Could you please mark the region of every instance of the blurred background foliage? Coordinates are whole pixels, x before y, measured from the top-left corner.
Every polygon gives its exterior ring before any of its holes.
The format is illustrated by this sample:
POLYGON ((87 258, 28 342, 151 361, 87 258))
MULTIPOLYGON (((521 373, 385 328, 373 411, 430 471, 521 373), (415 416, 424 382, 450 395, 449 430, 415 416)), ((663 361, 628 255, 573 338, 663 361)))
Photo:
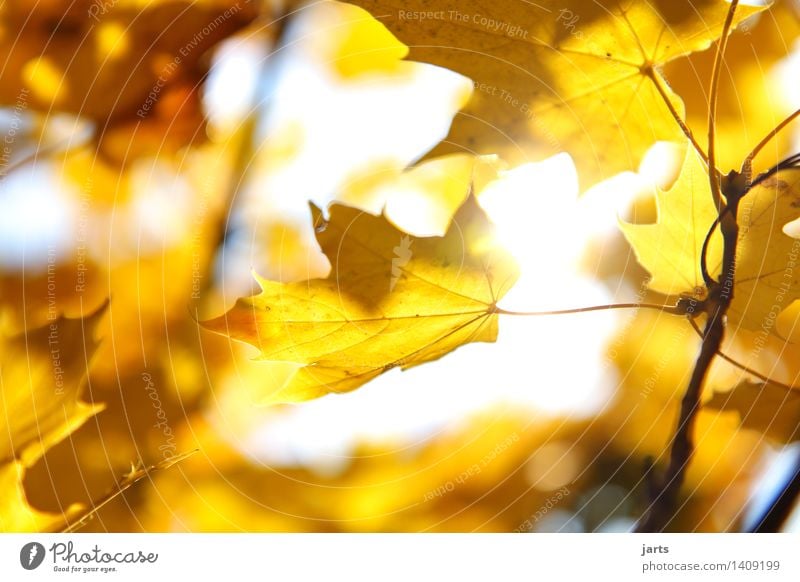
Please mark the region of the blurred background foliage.
MULTIPOLYGON (((330 265, 315 243, 308 202, 324 206, 335 200, 378 211, 401 185, 413 197, 433 196, 429 183, 405 169, 440 141, 473 87, 468 79, 437 67, 402 60, 407 49, 362 9, 335 2, 289 2, 41 0, 35 4, 11 1, 0 6, 0 39, 6 59, 0 77, 0 131, 7 139, 0 186, 0 321, 5 338, 31 337, 57 316, 97 318, 85 334, 97 341, 67 373, 86 402, 104 408, 21 470, 22 498, 14 478, 0 478, 0 498, 9 499, 7 514, 62 514, 102 498, 132 470, 196 448, 197 452, 173 467, 151 471, 88 518, 83 531, 626 531, 641 513, 646 495, 645 466, 663 460, 699 338, 684 319, 645 310, 503 321, 498 343, 466 346, 440 362, 403 372, 393 370, 356 392, 295 405, 260 406, 296 369, 290 364, 254 360, 255 350, 204 330, 197 324, 254 291, 252 271, 272 280, 296 281, 325 275, 330 265)), ((637 171, 624 173, 579 194, 574 167, 566 155, 504 171, 487 192, 484 206, 523 272, 507 303, 517 308, 542 309, 659 298, 643 292, 646 276, 616 228, 617 215, 640 222, 654 221, 653 188, 673 181, 681 152, 660 143, 637 171)), ((699 414, 696 455, 671 530, 734 531, 755 515, 783 470, 793 439, 741 425, 740 412, 707 408, 699 414)), ((732 36, 735 66, 724 71, 719 126, 723 166, 736 166, 752 136, 761 136, 799 104, 798 4, 784 0, 732 36)), ((800 373, 798 347, 769 339, 742 330, 728 339, 725 352, 763 373, 794 383, 800 373)), ((664 73, 687 104, 688 124, 702 137, 713 48, 670 64, 664 73)), ((32 378, 53 373, 50 355, 25 343, 18 353, 4 343, 3 391, 27 388, 32 378)), ((750 376, 724 362, 716 362, 704 399, 750 376)), ((788 132, 773 158, 800 142, 788 132)), ((10 519, 4 528, 55 527, 10 519)), ((780 422, 797 425, 799 411, 789 411, 780 422)))

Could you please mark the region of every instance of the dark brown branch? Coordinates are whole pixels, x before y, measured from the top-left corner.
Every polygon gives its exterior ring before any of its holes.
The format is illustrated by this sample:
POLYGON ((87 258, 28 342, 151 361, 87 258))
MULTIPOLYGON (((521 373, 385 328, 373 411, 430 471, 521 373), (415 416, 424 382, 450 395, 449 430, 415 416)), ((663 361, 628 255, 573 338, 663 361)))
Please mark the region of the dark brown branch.
POLYGON ((694 451, 693 430, 704 382, 711 364, 721 348, 725 330, 725 317, 732 298, 735 278, 736 250, 739 232, 737 218, 738 203, 749 187, 747 178, 733 171, 722 178, 716 167, 715 123, 720 73, 730 32, 739 0, 732 0, 724 23, 712 73, 708 119, 708 164, 709 182, 713 200, 718 210, 718 220, 723 239, 723 254, 721 278, 719 282, 713 281, 704 270, 704 275, 708 289, 708 297, 700 306, 708 315, 701 346, 689 383, 681 403, 679 418, 670 447, 670 460, 666 471, 642 519, 636 527, 636 532, 662 532, 674 516, 678 494, 685 478, 685 473, 694 451))
POLYGON ((775 496, 761 517, 756 520, 750 531, 752 533, 772 533, 781 531, 787 519, 795 506, 800 495, 800 450, 798 450, 795 456, 795 460, 793 464, 792 473, 784 486, 775 496))
POLYGON ((679 491, 683 483, 686 469, 693 453, 694 445, 692 438, 694 423, 699 406, 700 395, 707 372, 721 345, 724 331, 724 308, 718 301, 706 324, 700 353, 696 361, 689 384, 681 402, 680 415, 671 445, 669 465, 656 491, 644 520, 637 526, 637 531, 644 532, 661 531, 672 518, 679 491))
POLYGON ((671 444, 669 465, 644 517, 637 526, 636 532, 654 532, 663 531, 673 517, 679 492, 685 478, 685 473, 694 451, 693 432, 696 415, 700 407, 700 397, 705 379, 711 364, 720 350, 725 330, 725 316, 732 299, 735 276, 735 261, 739 230, 737 220, 738 203, 747 190, 747 185, 739 174, 733 172, 723 179, 722 188, 727 202, 726 209, 720 214, 720 227, 723 238, 723 257, 722 276, 719 283, 712 283, 707 300, 701 305, 709 316, 703 333, 701 347, 687 388, 681 403, 679 418, 671 444))

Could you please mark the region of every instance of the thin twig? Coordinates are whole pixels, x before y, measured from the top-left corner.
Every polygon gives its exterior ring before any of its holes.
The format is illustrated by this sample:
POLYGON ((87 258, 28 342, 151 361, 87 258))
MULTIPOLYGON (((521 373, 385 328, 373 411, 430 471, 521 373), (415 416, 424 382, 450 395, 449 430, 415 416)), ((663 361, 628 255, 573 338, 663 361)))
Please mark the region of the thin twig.
POLYGON ((55 154, 61 153, 66 154, 84 146, 92 135, 87 133, 82 139, 75 143, 71 143, 72 137, 62 139, 55 143, 34 150, 14 161, 4 168, 0 168, 0 178, 5 177, 30 163, 49 156, 55 154))
POLYGON ((789 169, 798 169, 800 166, 800 153, 797 153, 782 161, 765 171, 761 173, 751 182, 750 187, 754 187, 765 181, 774 175, 781 171, 789 169))
POLYGON ((732 0, 723 27, 722 33, 717 50, 713 67, 712 74, 708 115, 708 164, 709 176, 712 198, 716 207, 721 212, 724 206, 722 199, 720 184, 720 175, 716 165, 716 114, 718 99, 719 81, 726 48, 736 9, 738 5, 738 0, 732 0))
POLYGON ((84 527, 100 510, 139 482, 148 477, 152 479, 154 473, 166 470, 185 460, 200 450, 194 449, 166 459, 156 464, 145 467, 132 466, 131 471, 120 480, 110 491, 94 502, 90 508, 85 508, 75 519, 66 522, 60 532, 69 533, 77 531, 84 527))
POLYGON ((761 150, 783 129, 788 125, 796 118, 800 115, 800 109, 797 109, 786 118, 764 137, 745 159, 740 172, 744 174, 749 173, 752 167, 752 162, 761 150))
MULTIPOLYGON (((764 382, 768 382, 774 385, 787 390, 796 390, 800 389, 800 385, 794 386, 771 378, 739 362, 721 350, 716 353, 718 357, 737 368, 755 377, 764 382)), ((690 319, 690 323, 693 328, 700 338, 703 338, 703 332, 696 323, 695 321, 690 319)))

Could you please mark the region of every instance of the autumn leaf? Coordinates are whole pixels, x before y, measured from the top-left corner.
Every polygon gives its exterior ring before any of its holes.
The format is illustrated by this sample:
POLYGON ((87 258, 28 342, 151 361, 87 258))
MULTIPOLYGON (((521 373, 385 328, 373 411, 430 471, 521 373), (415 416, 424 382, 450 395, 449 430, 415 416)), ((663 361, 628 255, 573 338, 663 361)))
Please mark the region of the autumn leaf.
POLYGON ((103 409, 102 405, 84 403, 79 397, 91 358, 98 345, 92 335, 104 309, 82 319, 54 318, 50 324, 9 339, 3 339, 0 360, 0 387, 2 394, 0 401, 0 512, 0 531, 34 531, 48 529, 80 510, 77 506, 71 506, 63 516, 50 515, 34 510, 27 504, 22 487, 22 479, 26 471, 51 447, 68 436, 89 418, 103 409))
POLYGON ((28 504, 22 482, 25 472, 25 466, 17 461, 0 464, 0 532, 40 532, 60 529, 66 522, 79 514, 81 507, 76 505, 69 506, 62 514, 49 513, 36 510, 28 504))
POLYGON ((395 164, 387 164, 379 168, 371 167, 368 173, 352 177, 337 195, 336 201, 378 215, 383 211, 390 222, 405 232, 419 236, 444 235, 448 229, 453 216, 471 193, 478 195, 485 185, 497 178, 504 165, 496 156, 475 156, 467 154, 452 154, 428 160, 416 166, 404 169, 395 164))
POLYGON ((84 319, 55 318, 50 324, 3 341, 0 368, 2 380, 3 399, 0 403, 0 461, 17 458, 29 465, 48 448, 65 437, 88 418, 101 410, 102 406, 83 403, 78 397, 87 371, 87 362, 98 345, 92 336, 94 329, 103 313, 103 309, 84 319))
POLYGON ((744 428, 758 431, 774 441, 781 443, 790 443, 800 439, 800 393, 785 388, 771 382, 759 383, 743 381, 728 392, 717 392, 703 405, 709 409, 723 411, 733 411, 737 413, 744 428))
MULTIPOLYGON (((353 0, 376 17, 410 49, 409 58, 449 68, 472 79, 475 87, 470 103, 455 120, 447 137, 430 155, 462 151, 498 154, 512 163, 540 159, 564 150, 574 157, 584 186, 638 165, 646 150, 657 140, 680 140, 681 132, 666 105, 664 96, 680 116, 684 110, 681 101, 662 80, 657 67, 677 58, 706 48, 720 35, 729 4, 721 0, 654 2, 644 0, 604 2, 581 0, 506 3, 501 6, 484 0, 457 2, 450 0, 353 0)), ((740 6, 736 14, 736 23, 764 8, 740 6)))
POLYGON ((325 55, 331 66, 342 78, 353 80, 362 77, 374 78, 376 74, 394 75, 409 75, 410 71, 409 63, 402 61, 408 54, 408 47, 401 43, 380 23, 365 15, 357 7, 337 2, 319 2, 306 8, 318 11, 320 20, 325 22, 326 26, 341 19, 334 34, 321 35, 312 39, 315 49, 325 55))
POLYGON ((734 299, 728 311, 728 317, 733 321, 740 321, 747 329, 764 329, 774 332, 776 316, 792 302, 800 298, 800 274, 796 270, 800 253, 800 243, 795 232, 791 237, 783 227, 800 217, 800 170, 786 170, 761 183, 750 191, 740 203, 738 214, 740 232, 734 292, 734 299))
MULTIPOLYGON (((711 198, 706 165, 694 149, 688 147, 680 175, 669 191, 657 190, 656 197, 658 220, 656 224, 634 224, 620 222, 621 229, 636 253, 637 259, 652 275, 648 285, 650 289, 668 295, 676 295, 686 292, 696 294, 704 285, 700 267, 700 259, 705 236, 718 214, 711 198)), ((716 232, 709 246, 709 257, 720 257, 722 250, 722 238, 716 232)))
MULTIPOLYGON (((667 306, 684 293, 704 299, 720 274, 721 240, 703 155, 711 76, 729 0, 505 0, 354 0, 350 3, 234 0, 8 0, 0 3, 0 45, 6 52, 0 87, 5 150, 0 159, 0 531, 529 531, 630 529, 651 500, 667 501, 668 528, 681 531, 738 530, 773 442, 796 443, 800 400, 793 389, 800 361, 797 260, 800 255, 800 171, 786 169, 760 181, 738 204, 739 237, 733 305, 705 336, 667 306), (583 187, 614 174, 575 207, 518 203, 528 193, 559 198, 575 178, 531 163, 555 154, 575 160, 583 187), (493 378, 469 377, 456 355, 431 363, 467 344, 498 340, 500 314, 513 324, 519 363, 477 344, 460 351, 493 378), (636 201, 637 224, 620 224, 643 268, 635 265, 627 242, 605 219, 619 201, 655 191, 636 201), (354 390, 390 369, 377 401, 369 390, 297 405, 281 405, 354 390), (595 389, 586 399, 558 374, 572 365, 595 389), (498 308, 513 284, 528 303, 523 313, 498 308), (580 338, 614 331, 605 358, 580 338), (554 333, 569 343, 567 351, 538 350, 554 333), (432 374, 425 382, 402 370, 429 362, 432 374), (691 140, 681 172, 662 154, 684 150, 691 140), (540 301, 556 294, 571 308, 555 311, 540 301), (548 266, 564 263, 581 272, 578 280, 548 266), (666 481, 684 484, 673 496, 656 491, 666 481), (631 297, 645 269, 650 286, 631 297), (497 245, 507 239, 521 265, 497 245), (676 479, 669 478, 676 459, 686 461, 676 479), (246 267, 255 264, 260 292, 246 267), (534 230, 537 244, 520 244, 534 230), (751 374, 771 381, 741 382, 751 374)), ((716 163, 725 172, 795 108, 790 48, 800 29, 794 0, 779 0, 768 8, 739 5, 722 63, 716 111, 716 163)), ((789 155, 796 123, 788 125, 762 149, 752 176, 789 155)))
MULTIPOLYGON (((631 498, 639 487, 644 451, 629 449, 639 435, 619 439, 621 415, 600 423, 593 419, 557 418, 519 407, 498 407, 458 424, 453 430, 438 431, 423 443, 416 440, 390 444, 363 442, 354 451, 340 471, 319 473, 304 465, 265 467, 237 451, 215 425, 199 422, 193 427, 204 434, 204 455, 196 455, 181 465, 181 471, 167 471, 155 476, 153 486, 145 491, 145 510, 135 515, 123 503, 102 515, 102 524, 116 531, 134 528, 150 532, 166 531, 397 532, 472 532, 549 531, 555 526, 544 519, 546 513, 580 511, 581 523, 588 531, 602 527, 612 513, 627 517, 636 510, 631 498), (628 501, 600 499, 613 489, 628 501), (604 462, 586 463, 600 457, 604 462)), ((715 510, 710 520, 708 507, 719 491, 735 483, 733 476, 742 463, 732 467, 717 463, 710 474, 698 475, 694 495, 682 510, 683 527, 709 531, 720 512, 715 510)), ((708 451, 719 457, 720 438, 716 438, 708 451)), ((740 438, 732 444, 742 446, 740 438)))
MULTIPOLYGON (((783 227, 800 216, 800 171, 786 170, 758 184, 748 192, 739 204, 738 219, 740 228, 734 294, 727 316, 731 324, 741 324, 745 329, 774 331, 776 319, 781 311, 800 296, 800 282, 795 268, 800 250, 800 242, 785 232, 783 227)), ((700 295, 704 285, 699 267, 703 241, 717 214, 710 192, 705 166, 697 154, 689 150, 678 180, 669 192, 658 192, 657 199, 659 215, 657 223, 646 225, 620 224, 623 232, 635 251, 640 264, 652 275, 648 286, 655 291, 669 295, 685 294, 700 295)), ((717 228, 709 245, 707 260, 709 275, 718 277, 721 267, 722 240, 717 228)))
MULTIPOLYGON (((417 236, 443 236, 449 228, 454 215, 472 192, 477 196, 488 183, 498 178, 505 164, 495 156, 476 156, 468 154, 451 154, 428 160, 408 168, 396 159, 370 164, 351 173, 336 193, 333 201, 379 216, 383 214, 390 223, 406 233, 417 236)), ((258 225, 257 236, 263 237, 263 262, 258 270, 266 269, 266 279, 284 282, 308 279, 311 273, 318 276, 325 272, 329 263, 318 253, 312 230, 304 224, 299 225, 269 217, 269 207, 265 211, 263 201, 259 201, 266 218, 254 220, 258 225)))
POLYGON ((322 475, 297 467, 266 470, 242 457, 218 431, 200 421, 196 429, 206 432, 204 455, 197 455, 182 465, 183 472, 164 472, 156 477, 153 489, 147 492, 149 510, 142 525, 148 531, 163 531, 172 527, 167 516, 172 516, 190 531, 418 531, 429 528, 435 531, 508 531, 525 519, 524 511, 534 501, 520 494, 520 503, 510 515, 506 496, 502 492, 489 493, 504 483, 510 486, 509 473, 515 472, 513 488, 538 498, 546 496, 547 492, 532 492, 524 471, 517 471, 537 445, 551 437, 558 424, 551 419, 531 424, 529 414, 502 409, 480 418, 472 418, 453 432, 443 431, 413 450, 364 442, 354 453, 353 457, 341 473, 322 475), (461 515, 448 515, 453 497, 468 497, 477 501, 461 515), (213 498, 216 512, 201 511, 200 506, 213 498), (186 486, 187 478, 195 485, 187 495, 186 486), (462 473, 472 468, 472 476, 465 481, 462 473), (226 473, 226 479, 218 479, 220 469, 226 473), (455 483, 460 491, 452 493, 455 483), (171 506, 171 513, 161 509, 171 506))
POLYGON ((264 360, 295 362, 303 367, 268 399, 272 402, 307 400, 333 392, 348 392, 394 367, 407 368, 436 359, 468 342, 492 342, 497 338, 498 320, 494 305, 517 280, 517 267, 503 251, 488 244, 489 223, 472 197, 458 211, 445 237, 417 238, 392 227, 385 217, 374 217, 343 205, 333 205, 327 222, 315 211, 318 241, 333 267, 328 278, 283 284, 260 279, 261 294, 240 300, 227 314, 203 324, 208 328, 258 346, 264 360))

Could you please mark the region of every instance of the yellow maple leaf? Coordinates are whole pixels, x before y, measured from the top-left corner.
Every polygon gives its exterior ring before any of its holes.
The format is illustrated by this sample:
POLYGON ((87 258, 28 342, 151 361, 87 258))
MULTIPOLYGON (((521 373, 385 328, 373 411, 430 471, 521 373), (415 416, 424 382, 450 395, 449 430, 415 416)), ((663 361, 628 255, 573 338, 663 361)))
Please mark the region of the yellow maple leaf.
POLYGON ((326 56, 334 70, 344 78, 355 78, 380 74, 408 75, 410 71, 409 64, 401 60, 408 54, 408 48, 394 37, 388 30, 355 6, 333 2, 322 2, 313 6, 315 17, 327 27, 338 20, 343 21, 327 34, 314 36, 309 40, 326 56))
MULTIPOLYGON (((800 171, 786 170, 754 186, 740 202, 737 217, 740 227, 733 299, 728 311, 728 321, 734 325, 739 324, 746 329, 774 331, 777 317, 793 301, 800 298, 800 276, 796 271, 800 250, 800 242, 785 232, 783 227, 800 216, 800 171)), ((680 175, 672 190, 657 194, 658 220, 656 224, 638 225, 620 223, 623 232, 633 248, 640 263, 651 275, 650 289, 669 295, 687 294, 702 295, 704 285, 700 270, 700 260, 703 242, 717 212, 711 197, 706 168, 699 156, 690 148, 680 175)), ((709 274, 715 278, 721 270, 722 240, 717 228, 710 241, 706 257, 709 274)))
MULTIPOLYGON (((647 149, 657 140, 677 140, 681 133, 664 101, 664 96, 680 116, 684 105, 663 81, 655 67, 707 47, 720 35, 729 4, 721 0, 682 0, 654 3, 644 0, 597 2, 579 0, 508 3, 501 8, 485 0, 456 1, 452 0, 352 0, 369 11, 411 49, 409 58, 442 66, 470 77, 474 83, 473 97, 463 113, 456 118, 447 137, 430 155, 461 151, 498 154, 513 163, 543 158, 563 150, 572 154, 585 185, 637 166, 647 149)), ((737 11, 735 23, 763 9, 742 5, 737 11)))
POLYGON ((416 238, 395 228, 383 217, 375 217, 345 206, 333 205, 327 222, 316 212, 317 239, 333 267, 328 278, 283 284, 260 279, 261 294, 239 300, 229 312, 204 324, 208 328, 259 347, 264 360, 295 362, 303 366, 281 387, 267 398, 270 402, 302 401, 334 392, 348 392, 395 366, 405 369, 438 358, 467 342, 491 342, 496 340, 498 319, 494 306, 517 279, 517 266, 503 250, 484 244, 489 233, 489 223, 473 198, 469 198, 456 214, 445 237, 416 238))
POLYGON ((88 419, 103 409, 103 405, 83 403, 78 397, 87 373, 88 364, 98 344, 92 336, 97 323, 103 313, 102 309, 83 319, 54 318, 49 324, 10 339, 3 339, 0 360, 0 388, 2 395, 0 402, 0 531, 36 531, 51 528, 61 524, 81 509, 76 505, 70 506, 62 515, 48 514, 35 510, 28 505, 22 486, 24 474, 48 449, 65 438, 88 419))
POLYGON ((83 403, 77 398, 87 372, 88 359, 98 346, 91 334, 102 314, 103 309, 84 319, 59 318, 42 327, 3 341, 0 359, 0 379, 3 397, 0 403, 0 462, 15 458, 29 465, 51 446, 60 441, 88 418, 101 410, 102 406, 83 403))
POLYGON ((405 232, 421 236, 444 236, 455 213, 463 204, 471 192, 477 195, 487 183, 497 178, 505 164, 495 156, 476 156, 468 154, 452 154, 428 160, 416 166, 404 169, 394 162, 377 168, 373 167, 351 178, 345 186, 337 195, 337 201, 377 215, 383 211, 388 220, 405 232))
POLYGON ((67 522, 77 516, 81 510, 81 506, 75 504, 65 508, 63 514, 50 513, 38 511, 29 505, 26 497, 22 482, 25 472, 25 467, 21 462, 13 461, 6 463, 0 464, 0 532, 36 532, 57 530, 64 526, 67 522))
POLYGON ((741 322, 745 328, 774 331, 777 315, 791 303, 800 298, 800 274, 797 269, 800 259, 800 240, 784 232, 783 227, 800 216, 800 170, 786 170, 763 182, 748 192, 739 205, 738 217, 740 233, 737 251, 737 260, 734 299, 728 311, 729 320, 741 322))
POLYGON ((708 409, 723 411, 735 411, 739 417, 742 427, 757 431, 780 443, 790 443, 800 439, 800 391, 788 390, 771 382, 757 383, 743 381, 728 392, 716 391, 704 405, 708 409))
MULTIPOLYGON (((676 295, 687 292, 697 295, 704 285, 700 265, 702 247, 707 233, 717 216, 717 211, 711 198, 706 165, 694 149, 688 147, 680 175, 669 191, 657 190, 656 197, 658 220, 656 224, 633 224, 620 222, 621 229, 633 248, 640 263, 652 275, 648 285, 652 290, 668 295, 676 295)), ((721 256, 722 244, 721 236, 716 232, 709 246, 708 256, 712 258, 721 256)), ((710 270, 719 271, 718 261, 714 261, 708 265, 710 270)))

